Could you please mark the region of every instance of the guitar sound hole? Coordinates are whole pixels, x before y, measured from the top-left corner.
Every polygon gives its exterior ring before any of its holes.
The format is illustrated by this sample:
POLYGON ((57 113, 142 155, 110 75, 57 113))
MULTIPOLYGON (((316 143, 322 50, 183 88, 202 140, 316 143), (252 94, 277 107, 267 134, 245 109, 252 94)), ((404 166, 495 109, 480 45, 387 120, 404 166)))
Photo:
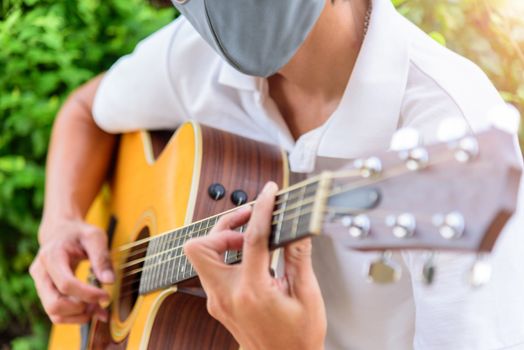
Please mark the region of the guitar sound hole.
MULTIPOLYGON (((122 271, 122 278, 119 296, 119 308, 118 312, 121 321, 125 321, 131 313, 139 295, 140 278, 141 278, 144 261, 143 260, 147 251, 148 243, 146 242, 142 244, 138 244, 132 248, 126 260, 126 266, 122 271)), ((137 238, 137 241, 144 239, 150 236, 149 228, 142 229, 137 238)))

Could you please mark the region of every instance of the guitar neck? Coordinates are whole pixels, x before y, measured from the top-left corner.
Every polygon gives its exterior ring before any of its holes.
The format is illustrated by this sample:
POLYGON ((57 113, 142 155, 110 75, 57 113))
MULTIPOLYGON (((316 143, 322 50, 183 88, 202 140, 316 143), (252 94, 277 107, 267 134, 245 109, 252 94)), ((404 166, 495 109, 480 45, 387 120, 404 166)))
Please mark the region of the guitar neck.
MULTIPOLYGON (((270 228, 269 248, 272 250, 313 234, 320 234, 322 216, 317 214, 323 212, 323 205, 327 197, 326 190, 329 185, 329 179, 325 177, 318 177, 309 180, 303 181, 282 191, 277 195, 270 228)), ((143 294, 170 286, 179 282, 198 276, 182 250, 184 245, 189 239, 207 235, 221 217, 228 212, 224 212, 161 235, 152 239, 149 243, 144 261, 140 283, 139 293, 143 294)), ((232 264, 241 261, 241 251, 228 251, 225 255, 225 263, 232 264)), ((244 225, 237 229, 242 233, 245 229, 244 225)))

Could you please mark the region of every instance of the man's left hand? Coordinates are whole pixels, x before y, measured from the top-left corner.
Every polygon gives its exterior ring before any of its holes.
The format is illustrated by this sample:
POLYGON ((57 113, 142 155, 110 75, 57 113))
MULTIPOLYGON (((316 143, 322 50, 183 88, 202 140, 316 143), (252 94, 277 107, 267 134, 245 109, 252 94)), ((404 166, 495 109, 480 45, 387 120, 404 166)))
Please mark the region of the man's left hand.
POLYGON ((239 209, 222 217, 208 236, 190 240, 184 247, 187 256, 196 270, 207 294, 207 306, 209 313, 223 324, 229 330, 244 349, 322 349, 326 330, 326 319, 324 305, 318 284, 312 268, 311 257, 311 242, 308 238, 288 245, 285 249, 285 275, 279 278, 273 278, 269 273, 270 256, 268 242, 275 198, 278 189, 275 183, 270 182, 264 187, 252 211, 248 208, 239 209), (228 250, 238 250, 243 249, 242 262, 236 265, 229 265, 224 262, 224 253, 228 250), (242 233, 233 230, 248 222, 246 231, 242 233))

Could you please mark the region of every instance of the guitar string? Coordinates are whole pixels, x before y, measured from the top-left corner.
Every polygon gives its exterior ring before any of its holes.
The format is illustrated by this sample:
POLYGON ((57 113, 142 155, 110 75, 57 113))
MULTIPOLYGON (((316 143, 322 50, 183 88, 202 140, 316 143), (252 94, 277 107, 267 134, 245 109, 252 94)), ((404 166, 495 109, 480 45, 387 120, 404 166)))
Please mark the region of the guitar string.
MULTIPOLYGON (((379 178, 375 178, 370 181, 370 179, 365 179, 361 181, 356 181, 356 186, 354 183, 341 188, 330 191, 330 194, 325 198, 328 198, 344 192, 347 192, 368 185, 380 182, 388 179, 405 173, 410 172, 410 170, 403 167, 399 167, 391 169, 387 176, 383 176, 379 178), (360 183, 365 183, 361 186, 360 183)), ((316 195, 309 197, 304 199, 300 202, 294 203, 294 206, 287 207, 285 208, 290 210, 284 210, 283 212, 294 210, 304 205, 308 205, 314 202, 316 198, 316 195)), ((198 234, 203 231, 207 230, 208 226, 205 229, 194 231, 176 238, 177 239, 184 239, 189 236, 193 236, 194 234, 198 234)), ((163 251, 158 254, 165 254, 171 250, 175 250, 180 248, 181 246, 176 247, 165 251, 163 251)), ((270 224, 273 225, 279 222, 274 221, 270 224)), ((431 163, 436 164, 443 160, 431 163)), ((277 209, 273 214, 279 211, 277 209)))
MULTIPOLYGON (((189 274, 186 278, 185 275, 188 270, 183 270, 183 278, 174 283, 176 283, 197 276, 193 270, 192 264, 189 264, 189 274)), ((355 212, 355 210, 350 208, 330 207, 325 211, 329 212, 330 211, 346 212, 351 214, 355 212)), ((392 211, 383 209, 379 210, 373 209, 375 212, 372 211, 367 213, 371 216, 375 216, 380 215, 380 211, 388 213, 388 215, 391 215, 392 211)), ((135 283, 140 280, 140 278, 129 281, 131 283, 126 283, 120 287, 120 291, 125 287, 135 283)), ((120 298, 123 298, 140 290, 138 289, 133 290, 129 291, 120 295, 120 298)), ((420 220, 421 216, 419 214, 417 221, 420 222, 432 223, 432 220, 429 220, 429 217, 426 217, 425 220, 420 220)), ((242 259, 237 257, 232 261, 225 261, 225 263, 234 263, 239 261, 242 259)), ((161 272, 160 278, 164 278, 165 272, 161 272)), ((306 212, 301 215, 307 215, 312 212, 306 212)), ((172 259, 173 260, 183 256, 183 254, 172 259)), ((366 211, 359 208, 357 208, 357 211, 366 211)), ((380 216, 384 219, 384 213, 380 216)), ((177 271, 177 277, 180 273, 180 271, 177 271)), ((310 223, 306 222, 301 225, 308 224, 310 223)), ((381 181, 382 179, 378 181, 374 181, 374 183, 381 181)), ((331 193, 328 197, 333 195, 331 193)))
MULTIPOLYGON (((293 202, 294 206, 286 206, 284 211, 280 208, 273 212, 273 218, 294 210, 296 210, 305 204, 299 201, 294 203, 293 202)), ((211 228, 216 224, 216 222, 203 228, 202 226, 197 230, 192 230, 186 234, 174 237, 170 241, 180 240, 195 234, 199 235, 198 234, 211 228)), ((142 262, 144 258, 141 258, 136 260, 128 262, 124 265, 142 262)), ((163 254, 167 251, 162 251, 147 257, 152 257, 163 254)), ((311 192, 314 196, 306 198, 309 199, 314 198, 315 194, 311 192)), ((278 224, 278 219, 271 224, 278 224)), ((304 205, 314 202, 312 200, 304 205)), ((314 192, 316 192, 317 188, 313 188, 314 192)), ((162 242, 162 244, 166 244, 168 242, 162 242)), ((120 268, 125 267, 121 265, 120 268)), ((309 196, 310 193, 306 192, 309 196)), ((297 198, 302 196, 298 196, 297 198)), ((171 232, 173 233, 177 231, 171 232)))
MULTIPOLYGON (((402 169, 394 168, 394 170, 403 170, 397 173, 391 170, 387 177, 386 175, 382 177, 373 179, 375 181, 368 181, 369 179, 364 180, 359 182, 367 182, 365 181, 371 182, 368 185, 380 182, 388 179, 394 176, 398 176, 412 171, 403 167, 402 169)), ((123 278, 127 277, 130 275, 138 273, 143 270, 151 268, 179 258, 186 255, 182 254, 175 257, 143 268, 139 271, 133 270, 135 272, 124 275, 123 278)), ((354 187, 353 188, 354 184, 352 184, 351 189, 349 185, 344 188, 340 188, 335 191, 331 192, 326 198, 328 198, 338 194, 352 190, 359 187, 354 187)), ((448 158, 444 158, 437 161, 435 161, 427 165, 434 165, 444 161, 449 160, 448 158)), ((171 250, 179 249, 183 246, 179 246, 171 250)), ((310 212, 306 213, 304 215, 310 214, 310 212)), ((366 185, 362 185, 362 187, 366 185)))
MULTIPOLYGON (((242 251, 233 251, 236 252, 234 257, 226 257, 225 255, 227 252, 224 253, 224 257, 223 259, 226 264, 231 265, 240 262, 242 255, 242 251)), ((184 277, 175 283, 178 283, 190 279, 197 276, 191 264, 189 264, 189 269, 184 270, 183 274, 189 272, 189 276, 184 277)), ((136 282, 140 281, 140 278, 134 278, 128 282, 118 286, 117 290, 125 290, 123 289, 132 285, 136 284, 136 282)), ((119 298, 122 299, 139 291, 141 288, 136 288, 125 292, 119 295, 119 298)), ((300 226, 308 225, 308 222, 304 222, 300 226)), ((159 278, 164 278, 164 274, 163 272, 159 278)), ((123 282, 125 279, 122 279, 123 282)))
MULTIPOLYGON (((159 263, 130 271, 128 274, 124 274, 121 278, 122 284, 119 285, 119 290, 123 290, 130 286, 135 284, 141 280, 141 277, 135 278, 128 280, 128 277, 144 271, 177 259, 185 256, 185 254, 181 254, 159 263)), ((330 212, 335 211, 342 214, 353 214, 356 212, 364 211, 360 208, 337 208, 329 207, 325 212, 330 212)), ((378 217, 385 218, 393 212, 385 209, 372 209, 374 210, 365 214, 376 219, 378 217)), ((188 271, 193 270, 193 266, 189 263, 189 269, 184 269, 182 272, 182 279, 178 280, 176 283, 195 277, 191 273, 186 277, 183 275, 188 271)), ((119 295, 119 298, 123 298, 137 292, 141 288, 136 288, 119 295)), ((427 225, 432 224, 432 220, 428 217, 421 220, 417 218, 417 222, 421 222, 427 224, 427 225)), ((237 257, 231 261, 223 261, 227 264, 234 264, 240 262, 242 258, 237 257)), ((314 212, 313 210, 302 213, 300 216, 308 215, 314 212)), ((179 269, 176 274, 177 277, 181 273, 179 269)), ((309 225, 309 222, 305 222, 301 225, 309 225)), ((161 279, 163 278, 164 272, 159 272, 162 274, 161 279)), ((233 251, 237 253, 242 251, 233 251)), ((402 213, 400 210, 398 214, 402 213)), ((416 217, 420 219, 420 216, 416 217)), ((187 259, 185 263, 188 263, 187 259)))
MULTIPOLYGON (((187 228, 197 224, 199 221, 192 223, 187 226, 178 228, 170 231, 159 234, 151 237, 153 239, 162 237, 163 235, 172 234, 178 231, 182 231, 185 228, 187 228)), ((115 261, 120 259, 122 255, 126 254, 127 250, 125 251, 114 251, 110 253, 111 257, 111 260, 115 261)), ((137 250, 132 250, 132 249, 136 247, 131 248, 130 254, 125 257, 129 258, 135 256, 147 251, 147 244, 144 248, 137 250)), ((294 196, 290 196, 288 194, 285 199, 275 202, 275 206, 279 205, 292 200, 299 199, 300 195, 294 196)), ((210 217, 200 221, 200 222, 209 221, 214 217, 210 217)), ((149 242, 143 242, 136 245, 138 246, 142 244, 144 245, 149 242)), ((346 171, 347 174, 350 174, 350 171, 346 171)), ((352 174, 355 171, 351 171, 352 174)), ((192 232, 198 232, 197 230, 192 232)), ((315 190, 317 188, 312 188, 315 190)), ((221 215, 220 213, 216 215, 221 215)), ((310 184, 304 185, 306 186, 310 184)))
MULTIPOLYGON (((160 265, 164 265, 169 262, 185 256, 183 253, 172 257, 169 259, 164 260, 157 263, 132 270, 122 275, 122 278, 125 278, 134 274, 147 270, 151 269, 160 265)), ((383 219, 388 217, 386 216, 392 215, 393 211, 388 210, 384 209, 372 209, 372 211, 367 212, 366 215, 376 218, 379 217, 383 219)), ((336 211, 342 214, 355 214, 356 212, 360 212, 364 211, 360 208, 337 208, 333 211, 331 207, 324 211, 329 212, 336 211)), ((428 217, 422 219, 418 216, 417 222, 422 223, 428 225, 432 224, 432 219, 428 217)), ((306 215, 312 214, 315 210, 311 210, 302 213, 289 220, 299 218, 306 215)), ((180 249, 184 246, 180 245, 175 248, 166 251, 166 252, 159 254, 160 255, 173 251, 180 249)), ((402 214, 402 212, 398 212, 397 214, 402 214)), ((306 224, 310 224, 307 221, 306 224)))
MULTIPOLYGON (((118 251, 111 253, 112 255, 117 254, 125 253, 125 251, 129 250, 129 246, 133 247, 142 244, 148 243, 149 241, 174 232, 173 230, 171 230, 157 235, 140 240, 120 246, 118 251)), ((288 187, 276 194, 279 197, 287 193, 288 194, 292 191, 296 190, 318 181, 322 173, 311 178, 288 187)), ((226 214, 234 211, 238 209, 249 205, 253 205, 256 201, 252 201, 243 205, 223 212, 195 222, 177 229, 175 231, 182 230, 184 229, 209 220, 218 218, 226 214)), ((348 170, 343 170, 331 173, 331 178, 353 177, 357 177, 361 178, 361 173, 359 169, 350 169, 348 170)), ((345 192, 350 191, 352 184, 348 184, 347 187, 341 187, 339 192, 334 192, 329 195, 332 196, 345 192)), ((391 169, 394 170, 404 169, 408 172, 412 171, 404 167, 404 166, 400 165, 391 169)), ((287 201, 289 196, 285 199, 275 202, 275 205, 281 204, 287 201)), ((431 161, 427 166, 437 164, 437 162, 431 161)), ((297 197, 291 197, 291 199, 296 199, 297 197)), ((274 214, 278 214, 277 210, 274 214)), ((366 179, 360 182, 365 182, 366 179)), ((360 186, 364 187, 365 185, 360 186)))
MULTIPOLYGON (((291 186, 287 187, 276 193, 276 196, 280 197, 282 195, 290 192, 302 187, 305 187, 319 180, 322 174, 319 174, 308 179, 300 182, 291 186)), ((136 241, 128 243, 118 247, 118 251, 116 251, 112 254, 119 252, 129 250, 133 247, 141 244, 149 242, 151 240, 170 233, 172 230, 153 236, 149 237, 136 241)), ((192 223, 181 227, 178 229, 182 229, 210 219, 219 217, 234 211, 241 208, 253 205, 256 201, 252 201, 228 210, 221 213, 216 214, 209 217, 192 223)), ((356 177, 359 173, 358 170, 352 170, 355 174, 356 177)), ((277 201, 275 205, 282 203, 277 201)))
MULTIPOLYGON (((149 265, 142 268, 139 268, 129 271, 121 277, 124 278, 148 269, 153 268, 159 265, 167 263, 183 256, 186 254, 182 254, 174 256, 169 259, 162 261, 153 265, 149 265)), ((303 216, 313 213, 313 210, 310 210, 306 212, 300 212, 291 217, 284 219, 286 220, 280 220, 283 222, 292 220, 299 219, 303 216)), ((168 253, 173 252, 178 253, 178 250, 182 249, 183 244, 177 246, 174 248, 166 250, 160 253, 153 255, 155 256, 164 255, 168 253)), ((150 260, 149 257, 144 260, 142 260, 134 264, 126 266, 120 265, 119 270, 123 270, 144 261, 150 260)), ((271 225, 277 224, 277 221, 273 221, 271 225)), ((306 205, 312 207, 313 203, 306 205)), ((202 232, 206 230, 201 230, 202 232)))
MULTIPOLYGON (((367 179, 359 182, 361 183, 371 182, 370 184, 376 183, 390 178, 396 176, 409 172, 410 170, 403 167, 400 169, 396 168, 389 172, 388 176, 384 176, 379 178, 375 178, 375 181, 370 181, 367 179), (397 172, 393 171, 393 170, 397 170, 397 172)), ((356 185, 352 184, 340 189, 332 191, 326 198, 328 198, 341 193, 346 192, 362 187, 367 185, 359 185, 358 180, 356 185)), ((302 206, 311 204, 316 200, 316 195, 308 198, 304 198, 300 205, 296 205, 288 208, 290 209, 283 212, 295 210, 302 206)), ((192 236, 201 232, 205 231, 210 227, 206 227, 206 228, 191 232, 176 238, 177 240, 184 239, 189 236, 192 236)), ((165 254, 171 251, 179 249, 183 246, 183 244, 171 249, 165 250, 159 253, 159 255, 165 254)), ((278 222, 273 221, 271 225, 273 225, 278 222)), ((151 256, 150 258, 152 259, 155 257, 151 256)), ((146 260, 150 259, 146 256, 146 260)), ((436 162, 432 163, 436 165, 436 162)), ((294 217, 288 219, 294 219, 294 217)), ((140 263, 141 261, 135 262, 140 263)), ((128 264, 133 262, 129 262, 128 264)), ((117 266, 120 268, 121 266, 117 266)))
MULTIPOLYGON (((133 264, 125 263, 126 266, 120 265, 120 270, 123 270, 144 261, 153 259, 153 257, 164 255, 174 251, 180 250, 185 242, 180 245, 178 245, 173 248, 165 250, 161 252, 145 258, 139 259, 140 261, 134 260, 137 262, 133 264)), ((183 252, 182 254, 170 258, 172 259, 165 260, 159 263, 142 268, 139 268, 129 271, 121 277, 125 278, 131 275, 136 274, 145 269, 149 269, 161 264, 165 264, 174 260, 180 257, 184 256, 183 252)), ((281 221, 282 222, 293 220, 302 216, 312 213, 312 210, 305 213, 299 212, 299 215, 295 214, 281 221)), ((212 228, 215 225, 213 224, 200 230, 193 232, 194 233, 198 233, 202 232, 207 233, 206 231, 212 228)), ((312 206, 313 202, 306 204, 306 206, 312 206)), ((278 221, 273 221, 272 225, 278 224, 278 221)), ((300 206, 295 209, 295 212, 297 209, 302 210, 300 206)), ((135 282, 134 281, 130 281, 129 285, 135 282)), ((181 238, 177 238, 172 241, 178 240, 181 238)))
MULTIPOLYGON (((147 251, 147 245, 146 247, 138 250, 132 250, 130 254, 126 256, 127 260, 131 257, 135 256, 147 251)), ((300 199, 301 195, 295 196, 287 196, 285 200, 281 201, 280 203, 276 203, 275 206, 293 200, 300 199)), ((121 256, 125 254, 125 250, 124 252, 116 252, 112 253, 113 257, 111 259, 114 261, 120 260, 121 256), (119 254, 117 255, 113 253, 119 254)), ((175 234, 178 231, 183 231, 184 228, 180 228, 166 233, 165 234, 175 234)), ((279 208, 273 213, 276 215, 280 215, 283 211, 278 212, 283 208, 279 208)), ((164 234, 159 234, 154 236, 154 238, 161 238, 164 234)), ((173 238, 173 241, 184 237, 178 236, 173 238)), ((192 231, 189 233, 198 233, 203 230, 198 230, 196 231, 192 231)), ((202 222, 208 221, 208 223, 212 220, 203 220, 202 222)), ((193 226, 193 224, 186 226, 186 228, 193 226)), ((311 188, 315 191, 318 189, 313 187, 311 188)), ((309 194, 310 188, 305 192, 309 194)), ((209 226, 202 229, 205 230, 210 227, 209 226)), ((213 223, 213 227, 214 225, 217 223, 213 223)), ((157 253, 162 254, 163 252, 157 253)), ((146 242, 142 244, 146 244, 146 242)))
MULTIPOLYGON (((136 260, 131 264, 127 263, 119 266, 118 269, 123 270, 130 267, 146 261, 151 260, 158 256, 162 255, 182 249, 184 242, 182 244, 155 254, 150 257, 149 256, 141 259, 136 260)), ((287 222, 291 220, 294 220, 302 216, 312 214, 313 210, 304 213, 300 212, 284 219, 280 220, 280 222, 287 222)), ((179 257, 184 256, 184 254, 181 254, 159 263, 145 267, 144 269, 152 268, 160 264, 169 262, 179 257)), ((142 270, 136 269, 122 276, 125 277, 139 272, 142 270)), ((215 225, 211 225, 204 229, 195 232, 200 233, 202 232, 207 233, 206 230, 213 227, 215 225)), ((304 208, 306 206, 311 206, 315 203, 312 202, 297 208, 298 209, 304 208)), ((276 225, 279 221, 272 221, 271 225, 276 225)), ((178 238, 174 240, 180 240, 178 238)))
MULTIPOLYGON (((159 234, 126 244, 120 246, 117 251, 110 252, 110 255, 116 256, 125 254, 129 250, 137 246, 148 243, 150 241, 165 235, 173 233, 206 221, 219 217, 243 207, 254 204, 256 201, 252 201, 243 205, 209 217, 178 228, 174 230, 167 231, 159 234)), ((321 174, 315 176, 288 187, 277 193, 277 201, 275 202, 275 206, 298 198, 301 196, 289 197, 289 193, 302 187, 306 187, 311 184, 316 182, 321 175, 321 174), (285 199, 280 199, 284 194, 288 194, 285 199)), ((353 177, 360 177, 360 170, 356 169, 350 169, 346 170, 340 170, 331 174, 332 178, 353 177)), ((144 252, 147 248, 143 250, 132 252, 131 256, 144 252)), ((274 214, 280 214, 277 210, 274 214)), ((316 187, 312 189, 316 191, 316 187)))

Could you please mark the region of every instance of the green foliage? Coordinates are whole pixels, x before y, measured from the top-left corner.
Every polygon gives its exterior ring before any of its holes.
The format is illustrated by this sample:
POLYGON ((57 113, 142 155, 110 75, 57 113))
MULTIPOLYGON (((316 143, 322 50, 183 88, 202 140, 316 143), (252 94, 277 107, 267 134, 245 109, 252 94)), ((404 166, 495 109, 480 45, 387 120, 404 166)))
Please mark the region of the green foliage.
POLYGON ((9 346, 15 349, 45 349, 48 327, 48 322, 42 311, 31 279, 26 272, 37 250, 36 234, 42 209, 44 180, 44 163, 52 122, 59 107, 70 91, 90 78, 108 68, 120 56, 131 51, 140 39, 172 20, 175 14, 174 9, 161 10, 153 8, 144 0, 0 0, 0 235, 0 347, 9 346))
POLYGON ((460 1, 452 0, 393 0, 400 11, 416 24, 430 34, 435 40, 477 63, 488 75, 506 101, 515 105, 524 116, 524 3, 520 0, 464 0, 460 1))
MULTIPOLYGON (((9 347, 20 350, 45 348, 48 326, 48 322, 42 311, 27 270, 37 250, 36 234, 43 203, 44 163, 52 121, 60 105, 71 90, 108 67, 121 55, 131 51, 138 40, 170 21, 176 15, 172 9, 163 10, 155 9, 142 0, 0 0, 0 273, 0 348, 9 347)), ((392 0, 401 12, 429 33, 434 39, 478 63, 496 84, 506 100, 514 103, 524 112, 524 14, 513 13, 511 6, 504 10, 505 3, 522 1, 513 0, 392 0)))

